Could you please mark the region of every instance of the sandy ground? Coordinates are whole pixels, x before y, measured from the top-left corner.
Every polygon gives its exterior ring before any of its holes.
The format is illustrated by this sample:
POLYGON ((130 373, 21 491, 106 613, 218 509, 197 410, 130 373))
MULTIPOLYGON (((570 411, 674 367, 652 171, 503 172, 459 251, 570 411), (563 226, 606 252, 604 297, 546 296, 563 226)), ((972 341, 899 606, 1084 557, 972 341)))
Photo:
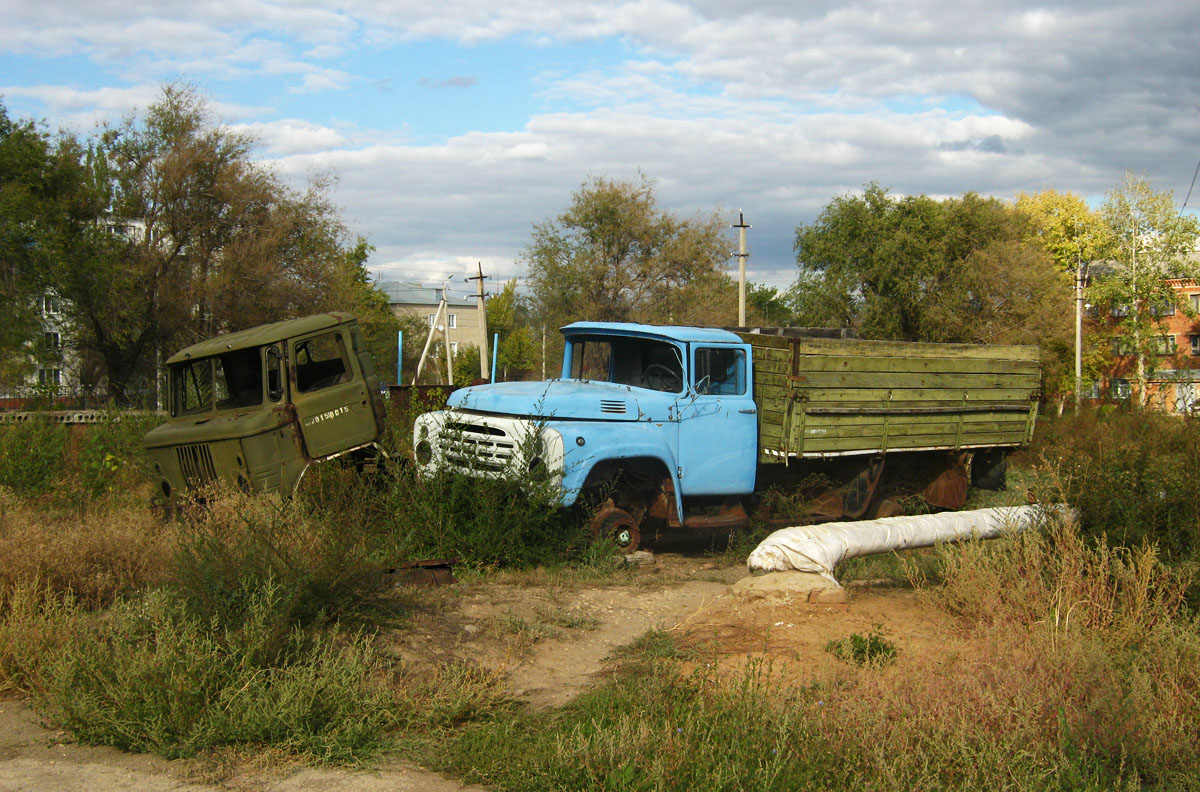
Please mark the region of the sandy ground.
MULTIPOLYGON (((514 696, 537 708, 562 704, 596 681, 611 653, 652 629, 670 630, 680 641, 732 665, 752 655, 786 662, 797 675, 817 674, 835 662, 824 648, 827 641, 877 629, 911 652, 935 657, 946 632, 945 620, 908 589, 880 586, 848 586, 844 593, 812 602, 808 591, 791 586, 732 585, 745 574, 739 565, 724 565, 702 558, 659 554, 653 564, 619 584, 593 585, 520 579, 448 587, 418 598, 422 604, 405 627, 383 635, 390 650, 407 661, 426 664, 468 659, 502 674, 514 696)), ((172 762, 153 756, 127 754, 111 748, 84 746, 42 723, 25 701, 0 698, 0 792, 95 792, 179 790, 245 790, 279 792, 370 792, 381 790, 448 792, 479 789, 393 760, 369 771, 310 768, 248 757, 235 767, 212 772, 194 762, 172 762)))

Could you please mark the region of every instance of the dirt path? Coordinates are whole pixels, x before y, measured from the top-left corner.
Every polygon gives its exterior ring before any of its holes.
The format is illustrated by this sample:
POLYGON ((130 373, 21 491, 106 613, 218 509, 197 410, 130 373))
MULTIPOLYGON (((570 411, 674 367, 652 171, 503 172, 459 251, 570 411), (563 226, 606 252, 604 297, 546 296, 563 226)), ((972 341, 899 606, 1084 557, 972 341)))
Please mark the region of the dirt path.
MULTIPOLYGON (((672 630, 681 642, 700 648, 723 663, 741 662, 747 655, 764 654, 792 665, 795 674, 816 673, 834 662, 823 648, 828 641, 878 628, 913 651, 935 656, 945 627, 908 589, 852 587, 847 604, 813 604, 789 595, 747 596, 729 585, 743 573, 735 564, 721 569, 703 559, 663 556, 645 578, 612 586, 520 582, 475 584, 433 594, 405 627, 383 636, 391 650, 406 661, 423 665, 466 660, 500 672, 514 696, 537 708, 561 705, 595 682, 607 656, 652 629, 672 630)), ((267 764, 267 770, 246 766, 219 774, 219 783, 191 764, 74 743, 65 735, 43 726, 25 702, 0 699, 0 792, 92 792, 229 789, 262 792, 372 792, 386 790, 445 792, 481 790, 396 761, 368 772, 267 764)))

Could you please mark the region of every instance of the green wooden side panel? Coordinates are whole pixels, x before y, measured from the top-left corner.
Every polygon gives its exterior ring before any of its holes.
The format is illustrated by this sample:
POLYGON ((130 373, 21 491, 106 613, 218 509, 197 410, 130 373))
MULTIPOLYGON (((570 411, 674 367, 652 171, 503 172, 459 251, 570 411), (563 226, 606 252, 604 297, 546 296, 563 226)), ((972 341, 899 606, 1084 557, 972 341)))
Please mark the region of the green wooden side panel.
POLYGON ((755 367, 755 396, 759 406, 761 460, 777 461, 786 456, 864 453, 913 449, 1019 445, 1030 440, 1039 392, 1040 364, 1037 347, 889 342, 831 339, 799 339, 743 333, 741 338, 752 345, 755 367))

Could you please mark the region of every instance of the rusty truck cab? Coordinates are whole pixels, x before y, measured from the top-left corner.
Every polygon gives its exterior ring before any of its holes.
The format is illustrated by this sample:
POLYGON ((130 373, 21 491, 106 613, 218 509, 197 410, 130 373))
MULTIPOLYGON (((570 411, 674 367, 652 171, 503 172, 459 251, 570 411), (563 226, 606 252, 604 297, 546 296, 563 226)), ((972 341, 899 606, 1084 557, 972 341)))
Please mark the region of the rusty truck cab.
POLYGON ((326 313, 219 336, 187 347, 167 360, 169 420, 146 435, 143 441, 158 479, 159 497, 172 506, 188 493, 212 484, 238 487, 246 492, 294 491, 311 463, 347 455, 370 457, 383 453, 378 444, 384 425, 384 411, 376 377, 355 317, 345 313, 326 313))

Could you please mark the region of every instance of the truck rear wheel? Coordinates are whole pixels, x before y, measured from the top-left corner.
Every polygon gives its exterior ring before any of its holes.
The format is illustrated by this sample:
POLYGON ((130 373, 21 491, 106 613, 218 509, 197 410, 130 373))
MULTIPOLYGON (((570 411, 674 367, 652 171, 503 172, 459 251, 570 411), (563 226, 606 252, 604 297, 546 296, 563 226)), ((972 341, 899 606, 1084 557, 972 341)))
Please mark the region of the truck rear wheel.
POLYGON ((593 535, 599 538, 610 538, 623 553, 631 553, 638 549, 641 537, 637 522, 631 514, 623 509, 609 505, 601 508, 591 520, 590 527, 593 535))

